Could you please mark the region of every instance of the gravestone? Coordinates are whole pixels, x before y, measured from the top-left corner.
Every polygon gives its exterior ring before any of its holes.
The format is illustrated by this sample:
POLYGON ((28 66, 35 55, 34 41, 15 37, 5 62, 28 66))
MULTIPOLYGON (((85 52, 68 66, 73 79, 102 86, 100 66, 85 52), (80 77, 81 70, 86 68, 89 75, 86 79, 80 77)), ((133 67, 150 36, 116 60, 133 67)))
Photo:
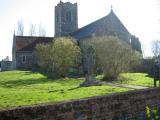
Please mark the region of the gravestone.
POLYGON ((160 85, 160 61, 158 59, 156 62, 155 60, 154 66, 154 70, 153 68, 154 74, 154 87, 156 87, 156 85, 157 87, 156 82, 159 81, 159 87, 160 85))
POLYGON ((95 72, 94 68, 95 70, 95 61, 96 57, 95 59, 95 53, 94 49, 90 46, 87 50, 86 56, 87 56, 86 64, 87 62, 86 66, 87 64, 87 71, 86 75, 85 82, 80 85, 81 86, 92 86, 101 85, 100 81, 97 81, 95 78, 94 70, 95 72))

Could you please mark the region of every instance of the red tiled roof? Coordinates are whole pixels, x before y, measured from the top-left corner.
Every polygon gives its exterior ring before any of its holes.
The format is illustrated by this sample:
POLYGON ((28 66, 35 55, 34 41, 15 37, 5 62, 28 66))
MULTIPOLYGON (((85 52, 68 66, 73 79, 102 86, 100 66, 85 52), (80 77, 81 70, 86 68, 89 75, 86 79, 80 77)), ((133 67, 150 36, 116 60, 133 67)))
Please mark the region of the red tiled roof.
POLYGON ((40 43, 45 43, 43 44, 47 43, 52 42, 54 38, 52 37, 40 37, 26 36, 15 36, 16 46, 16 51, 33 51, 36 45, 40 43))

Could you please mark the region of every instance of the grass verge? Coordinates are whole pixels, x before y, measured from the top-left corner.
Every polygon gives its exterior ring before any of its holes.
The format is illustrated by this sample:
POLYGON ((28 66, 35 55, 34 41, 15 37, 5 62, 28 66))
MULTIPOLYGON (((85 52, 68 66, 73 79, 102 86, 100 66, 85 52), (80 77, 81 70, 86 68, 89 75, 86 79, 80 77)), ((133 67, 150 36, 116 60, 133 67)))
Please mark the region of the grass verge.
MULTIPOLYGON (((147 87, 153 87, 153 82, 154 82, 153 78, 149 77, 148 74, 144 73, 124 73, 120 74, 117 80, 113 81, 113 83, 125 84, 130 85, 142 86, 147 87)), ((99 75, 95 77, 99 80, 103 78, 103 75, 99 75)))

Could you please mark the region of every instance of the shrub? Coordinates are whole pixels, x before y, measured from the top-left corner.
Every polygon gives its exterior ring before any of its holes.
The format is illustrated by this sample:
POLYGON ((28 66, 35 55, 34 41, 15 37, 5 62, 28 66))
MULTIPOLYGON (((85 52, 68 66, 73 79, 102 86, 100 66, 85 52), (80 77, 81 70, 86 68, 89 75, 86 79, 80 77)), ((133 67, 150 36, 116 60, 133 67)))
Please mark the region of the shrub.
MULTIPOLYGON (((139 62, 140 58, 141 58, 141 54, 131 48, 131 46, 121 40, 116 37, 110 36, 105 36, 103 37, 95 37, 91 39, 84 41, 83 45, 84 43, 85 47, 86 45, 91 46, 93 47, 96 54, 96 63, 102 70, 104 74, 104 79, 108 80, 112 80, 117 78, 120 73, 128 71, 131 67, 132 66, 139 62)), ((86 46, 85 48, 87 48, 86 46)), ((85 51, 84 49, 83 51, 85 51)))
POLYGON ((79 62, 80 50, 80 49, 75 40, 71 38, 65 37, 61 37, 59 38, 55 38, 55 40, 50 44, 40 44, 36 46, 36 52, 35 52, 38 65, 43 69, 50 75, 48 76, 55 77, 65 77, 67 73, 68 73, 70 68, 74 66, 79 62))
POLYGON ((160 106, 159 106, 152 110, 153 109, 150 109, 147 105, 146 107, 146 119, 149 120, 160 120, 160 106))

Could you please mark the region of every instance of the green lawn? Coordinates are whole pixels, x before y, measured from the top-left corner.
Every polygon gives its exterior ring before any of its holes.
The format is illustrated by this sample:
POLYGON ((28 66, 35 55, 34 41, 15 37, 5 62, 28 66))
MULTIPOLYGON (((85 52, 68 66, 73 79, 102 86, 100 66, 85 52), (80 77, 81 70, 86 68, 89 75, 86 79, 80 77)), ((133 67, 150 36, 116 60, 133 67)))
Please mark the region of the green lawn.
POLYGON ((154 83, 153 78, 149 77, 148 74, 144 73, 124 73, 122 74, 121 74, 119 78, 121 79, 117 81, 114 82, 125 84, 134 85, 140 86, 153 87, 153 81, 154 83))
POLYGON ((83 80, 67 78, 63 79, 56 79, 58 80, 49 79, 45 76, 39 73, 33 73, 29 71, 10 71, 6 72, 0 72, 0 109, 14 107, 26 105, 32 105, 41 103, 52 102, 56 102, 69 100, 74 99, 84 98, 88 97, 101 95, 114 93, 127 91, 132 89, 109 86, 103 86, 83 87, 79 88, 78 86, 83 82, 83 80))
MULTIPOLYGON (((113 83, 127 84, 130 85, 142 86, 149 87, 153 87, 153 81, 154 83, 153 78, 149 77, 148 74, 144 73, 123 73, 119 75, 118 80, 113 81, 113 83)), ((99 75, 95 77, 98 79, 99 79, 99 80, 103 78, 103 75, 99 75)), ((158 86, 158 83, 157 84, 158 86)))

